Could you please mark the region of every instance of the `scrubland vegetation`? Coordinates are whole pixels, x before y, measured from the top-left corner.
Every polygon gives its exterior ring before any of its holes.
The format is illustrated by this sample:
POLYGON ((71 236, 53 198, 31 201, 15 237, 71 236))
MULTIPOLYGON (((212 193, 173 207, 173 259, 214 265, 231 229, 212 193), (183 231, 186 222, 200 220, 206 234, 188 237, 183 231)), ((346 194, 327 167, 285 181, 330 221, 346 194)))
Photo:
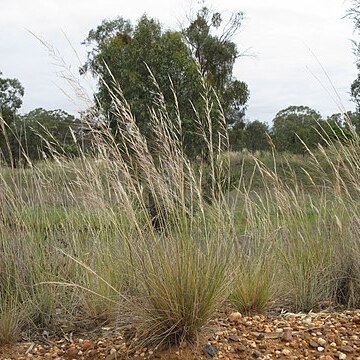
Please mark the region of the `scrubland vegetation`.
POLYGON ((232 69, 239 52, 230 38, 242 23, 242 12, 232 17, 227 37, 211 35, 211 29, 221 26, 221 16, 204 8, 183 32, 162 31, 160 23, 143 16, 135 27, 123 19, 106 22, 90 32, 85 43, 97 42, 81 71, 91 70, 99 79, 98 103, 78 120, 63 112, 37 109, 24 116, 17 116, 24 88, 14 79, 0 79, 1 121, 0 146, 2 160, 0 170, 0 344, 42 331, 54 331, 93 326, 110 322, 132 327, 141 343, 164 344, 194 339, 219 309, 229 305, 243 313, 257 313, 281 308, 292 311, 307 311, 325 308, 351 308, 360 306, 360 146, 358 113, 337 114, 324 121, 316 110, 304 106, 288 108, 277 113, 272 129, 258 121, 245 123, 244 114, 249 93, 246 84, 232 78, 232 69), (150 52, 146 41, 150 35, 155 38, 150 52), (164 63, 144 64, 159 58, 164 55, 164 63), (162 68, 168 63, 175 63, 175 69, 162 68), (122 59, 114 64, 106 62, 112 59, 122 59), (174 75, 174 81, 169 80, 169 72, 174 75))
POLYGON ((0 236, 1 246, 0 341, 4 342, 16 340, 21 333, 44 329, 54 329, 71 324, 78 326, 116 320, 123 324, 134 324, 140 339, 156 343, 171 342, 194 338, 215 312, 227 302, 243 313, 261 312, 278 307, 296 311, 305 311, 331 306, 355 307, 360 305, 359 178, 360 141, 355 131, 347 141, 338 142, 333 140, 317 150, 303 155, 287 155, 268 152, 256 154, 227 152, 227 140, 225 122, 219 133, 218 147, 214 148, 209 107, 205 109, 205 123, 198 123, 208 150, 206 159, 191 163, 184 154, 181 139, 181 122, 171 120, 161 103, 153 109, 151 123, 156 151, 150 153, 145 138, 140 133, 124 99, 119 96, 116 103, 118 119, 127 131, 122 134, 128 146, 119 148, 112 134, 106 127, 94 129, 97 134, 92 155, 82 153, 78 158, 64 157, 55 150, 50 158, 23 168, 2 167, 0 175, 1 187, 0 236))

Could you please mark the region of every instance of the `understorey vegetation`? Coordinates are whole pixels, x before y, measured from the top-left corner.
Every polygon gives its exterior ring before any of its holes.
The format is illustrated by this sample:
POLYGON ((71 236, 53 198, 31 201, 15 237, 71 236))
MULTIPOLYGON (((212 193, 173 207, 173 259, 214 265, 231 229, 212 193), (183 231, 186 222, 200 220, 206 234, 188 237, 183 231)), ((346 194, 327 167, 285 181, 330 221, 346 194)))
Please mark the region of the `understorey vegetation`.
POLYGON ((327 136, 327 128, 322 133, 325 146, 319 145, 315 151, 306 150, 303 155, 285 156, 274 151, 257 154, 230 152, 226 124, 220 111, 215 119, 211 102, 205 100, 208 90, 204 84, 204 116, 198 118, 197 126, 207 150, 207 157, 190 161, 183 149, 180 117, 172 119, 160 99, 150 111, 152 138, 151 150, 139 129, 120 88, 114 96, 114 115, 122 128, 123 147, 116 146, 118 139, 107 126, 93 128, 93 154, 82 152, 81 143, 74 143, 80 156, 71 158, 54 148, 45 161, 30 163, 24 168, 2 166, 0 174, 0 241, 2 250, 0 256, 0 342, 16 340, 22 333, 45 329, 49 331, 65 326, 114 321, 135 327, 139 340, 158 344, 171 343, 194 338, 218 309, 227 303, 244 313, 264 312, 278 306, 297 311, 305 311, 325 307, 356 307, 360 305, 360 238, 359 195, 360 141, 355 131, 345 140, 327 136), (213 134, 211 123, 218 122, 218 131, 213 134))

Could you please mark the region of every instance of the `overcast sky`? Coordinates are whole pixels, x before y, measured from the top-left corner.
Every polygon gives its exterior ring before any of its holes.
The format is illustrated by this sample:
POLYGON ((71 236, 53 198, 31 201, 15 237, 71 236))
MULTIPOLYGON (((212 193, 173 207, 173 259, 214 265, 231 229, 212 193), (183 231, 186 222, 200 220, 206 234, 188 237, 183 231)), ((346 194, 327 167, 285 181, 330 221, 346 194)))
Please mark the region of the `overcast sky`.
MULTIPOLYGON (((350 101, 349 88, 357 74, 351 41, 354 37, 352 20, 343 18, 351 0, 223 0, 207 2, 212 8, 219 11, 243 10, 246 17, 241 31, 235 39, 239 51, 251 55, 239 58, 234 68, 234 76, 248 84, 250 91, 250 100, 248 104, 247 118, 270 122, 278 111, 290 105, 307 105, 318 110, 325 116, 341 111, 341 106, 348 110, 354 109, 354 104, 350 101), (336 93, 341 98, 340 106, 336 93)), ((165 28, 176 28, 183 22, 191 7, 196 7, 196 0, 175 1, 171 0, 133 1, 117 0, 0 0, 0 69, 5 77, 14 77, 19 79, 25 88, 25 96, 21 112, 26 112, 37 107, 52 109, 60 108, 75 114, 87 105, 79 96, 73 95, 63 79, 58 76, 59 69, 46 49, 28 30, 41 37, 58 50, 67 66, 77 77, 77 69, 86 56, 86 48, 80 44, 86 37, 90 29, 95 28, 103 19, 121 16, 134 22, 143 14, 159 19, 165 28), (71 95, 72 101, 63 93, 71 95)), ((84 84, 90 84, 84 79, 84 84)))

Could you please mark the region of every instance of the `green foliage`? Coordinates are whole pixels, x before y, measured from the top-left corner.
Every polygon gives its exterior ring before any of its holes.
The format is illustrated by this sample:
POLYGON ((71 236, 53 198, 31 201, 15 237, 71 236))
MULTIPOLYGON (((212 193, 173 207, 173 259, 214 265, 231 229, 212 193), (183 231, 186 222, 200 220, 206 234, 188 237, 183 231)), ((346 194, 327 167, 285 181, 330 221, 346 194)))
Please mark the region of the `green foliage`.
POLYGON ((24 94, 24 89, 18 79, 1 78, 2 74, 0 71, 0 149, 1 153, 0 155, 9 165, 15 165, 15 160, 12 155, 12 152, 17 149, 15 138, 11 127, 16 120, 17 112, 22 104, 22 98, 24 94))
POLYGON ((0 109, 2 113, 4 118, 8 115, 13 115, 21 107, 22 103, 22 98, 24 94, 24 89, 18 79, 2 78, 2 74, 0 71, 0 109))
POLYGON ((159 22, 143 15, 134 27, 122 17, 112 21, 105 21, 95 30, 91 30, 84 44, 96 44, 89 54, 88 61, 83 67, 84 71, 89 69, 99 80, 99 91, 97 96, 110 121, 110 125, 115 131, 119 130, 111 93, 115 88, 114 79, 120 86, 126 99, 128 100, 141 132, 150 138, 150 122, 149 109, 153 107, 157 97, 158 90, 150 73, 149 68, 156 76, 156 81, 168 106, 168 109, 176 119, 176 108, 174 108, 174 95, 170 85, 169 75, 171 77, 172 83, 177 95, 179 108, 182 114, 184 125, 183 129, 186 147, 191 144, 193 125, 194 113, 189 99, 199 99, 200 87, 199 75, 195 64, 191 59, 189 51, 183 41, 180 32, 163 31, 159 22))
MULTIPOLYGON (((230 40, 233 34, 241 25, 241 15, 232 17, 229 30, 221 36, 212 35, 211 31, 218 28, 222 22, 220 14, 213 14, 212 21, 208 19, 210 12, 204 8, 183 32, 168 30, 164 31, 159 22, 144 15, 133 26, 129 21, 119 18, 109 21, 104 21, 94 30, 90 31, 84 44, 92 47, 87 60, 80 72, 90 71, 98 79, 99 91, 96 96, 110 122, 111 128, 119 135, 122 131, 116 118, 124 114, 116 114, 113 99, 116 86, 119 85, 129 104, 141 133, 145 135, 151 147, 153 135, 151 131, 149 110, 159 101, 159 89, 164 102, 166 110, 175 122, 181 114, 181 135, 186 154, 193 157, 205 151, 205 145, 199 133, 198 122, 207 117, 204 111, 204 91, 211 102, 210 107, 213 114, 220 111, 218 101, 224 109, 226 120, 229 124, 242 120, 249 94, 246 84, 232 78, 233 66, 238 54, 235 44, 230 40), (207 90, 210 86, 214 88, 219 98, 215 97, 207 90), (176 101, 173 97, 176 92, 176 101)), ((219 129, 218 116, 212 116, 214 131, 219 129)), ((118 142, 125 142, 119 136, 118 142)), ((218 140, 214 134, 214 141, 218 140)))
MULTIPOLYGON (((247 259, 242 261, 234 282, 232 291, 229 299, 241 313, 249 314, 254 313, 261 313, 265 311, 269 304, 272 298, 272 290, 274 286, 273 282, 274 270, 270 268, 269 253, 267 256, 258 254, 252 254, 252 256, 247 259), (267 263, 261 263, 266 259, 267 263)), ((263 238, 262 241, 266 243, 263 238)))
POLYGON ((229 129, 229 138, 230 146, 232 151, 240 151, 247 148, 250 152, 261 151, 265 151, 270 149, 269 140, 267 135, 270 131, 269 127, 266 123, 256 120, 254 121, 250 121, 246 123, 241 122, 237 122, 234 126, 229 129))
POLYGON ((55 152, 59 154, 65 154, 69 156, 77 154, 77 149, 72 135, 71 130, 76 134, 79 123, 76 122, 74 117, 62 110, 46 110, 41 108, 37 108, 22 116, 20 116, 16 124, 18 128, 17 131, 23 150, 30 160, 36 160, 48 156, 55 152))
POLYGON ((40 108, 35 109, 24 115, 18 115, 17 111, 21 107, 24 90, 20 83, 17 79, 8 79, 0 77, 0 118, 1 122, 0 137, 0 142, 1 158, 7 165, 15 167, 21 162, 26 164, 30 161, 41 159, 55 153, 60 154, 75 155, 77 151, 70 128, 73 128, 74 133, 78 132, 79 125, 73 116, 61 110, 54 110, 48 111, 40 108))
POLYGON ((16 115, 11 123, 4 126, 3 130, 4 140, 2 150, 3 160, 10 166, 16 167, 20 163, 26 165, 31 161, 42 159, 46 157, 52 157, 52 155, 65 155, 69 156, 76 155, 78 151, 71 132, 71 127, 75 135, 78 130, 79 125, 73 116, 61 110, 48 110, 37 108, 24 115, 16 115))
POLYGON ((255 120, 255 121, 247 123, 244 130, 244 145, 248 150, 253 152, 258 150, 261 151, 265 151, 270 149, 269 142, 267 135, 270 132, 269 127, 266 123, 255 120))
POLYGON ((319 123, 321 120, 321 116, 317 111, 306 106, 291 106, 278 112, 273 120, 273 126, 272 130, 274 143, 278 151, 287 151, 295 153, 304 153, 306 150, 302 141, 306 144, 309 149, 316 148, 317 144, 322 142, 321 135, 317 132, 321 130, 319 123))
POLYGON ((193 57, 197 62, 204 77, 216 91, 220 99, 225 115, 227 123, 231 125, 243 121, 247 101, 249 97, 249 93, 247 85, 243 82, 233 78, 233 67, 235 62, 239 55, 236 45, 233 41, 233 37, 239 30, 242 24, 244 14, 240 12, 233 13, 224 26, 223 15, 217 12, 211 12, 208 8, 204 7, 198 11, 195 19, 191 21, 190 25, 182 31, 193 57))
POLYGON ((343 122, 342 124, 345 129, 347 134, 350 136, 351 130, 354 130, 358 133, 356 134, 360 134, 360 114, 358 111, 354 112, 348 111, 343 116, 343 122))
POLYGON ((243 122, 237 122, 236 124, 229 129, 229 140, 230 146, 232 151, 241 151, 244 147, 244 131, 245 123, 243 122))

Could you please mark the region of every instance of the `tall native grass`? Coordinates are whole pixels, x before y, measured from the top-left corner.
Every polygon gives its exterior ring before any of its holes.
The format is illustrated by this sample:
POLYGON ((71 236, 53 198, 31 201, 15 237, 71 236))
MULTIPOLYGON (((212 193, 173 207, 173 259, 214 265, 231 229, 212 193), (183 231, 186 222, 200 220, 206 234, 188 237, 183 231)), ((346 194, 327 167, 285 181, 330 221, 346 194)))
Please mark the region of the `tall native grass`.
MULTIPOLYGON (((79 158, 71 159, 54 152, 51 158, 22 169, 0 168, 0 245, 0 342, 11 341, 35 329, 71 331, 85 324, 89 326, 116 320, 121 324, 132 324, 141 342, 171 343, 194 339, 215 313, 230 301, 234 307, 245 313, 263 312, 273 307, 302 311, 329 306, 360 306, 360 225, 358 200, 360 192, 360 140, 355 133, 343 143, 325 137, 327 144, 302 158, 309 164, 282 158, 282 172, 279 166, 279 156, 275 152, 256 156, 249 154, 236 163, 237 154, 227 152, 226 122, 222 113, 212 111, 216 98, 204 84, 203 110, 194 112, 194 120, 207 152, 206 160, 191 162, 185 155, 182 143, 182 125, 180 112, 170 116, 159 89, 148 115, 152 132, 151 151, 146 138, 140 133, 130 108, 119 87, 110 90, 113 100, 115 117, 122 132, 115 136, 106 126, 89 122, 94 140, 93 155, 83 153, 79 145, 79 158), (212 126, 215 121, 222 125, 216 133, 212 126)), ((174 90, 174 106, 176 110, 176 96, 174 90)))

